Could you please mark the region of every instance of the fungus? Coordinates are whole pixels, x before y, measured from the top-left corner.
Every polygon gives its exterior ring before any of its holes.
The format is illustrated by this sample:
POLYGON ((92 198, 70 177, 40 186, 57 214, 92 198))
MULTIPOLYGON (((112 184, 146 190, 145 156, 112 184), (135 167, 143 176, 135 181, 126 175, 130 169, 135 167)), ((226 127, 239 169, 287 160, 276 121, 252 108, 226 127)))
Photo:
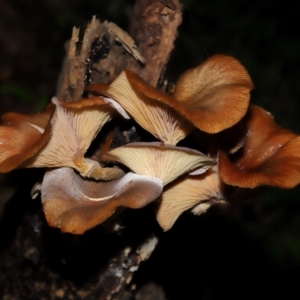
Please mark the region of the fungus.
POLYGON ((101 94, 108 95, 118 101, 131 116, 143 127, 154 135, 160 140, 168 144, 175 144, 186 136, 193 128, 191 124, 186 121, 188 120, 195 126, 201 130, 210 133, 217 133, 236 124, 246 113, 250 99, 250 91, 253 87, 253 84, 246 69, 234 58, 230 56, 220 55, 216 55, 211 57, 198 67, 189 70, 182 74, 177 83, 172 97, 150 86, 146 83, 137 75, 130 71, 123 71, 109 86, 101 85, 96 85, 87 87, 87 91, 93 94, 101 94))
POLYGON ((104 159, 120 162, 128 167, 137 174, 146 175, 162 179, 164 186, 181 175, 197 168, 207 169, 216 164, 215 160, 198 151, 192 149, 170 145, 166 145, 162 143, 158 142, 147 143, 143 142, 136 143, 130 143, 124 146, 116 148, 104 155, 104 159))
MULTIPOLYGON (((51 102, 57 107, 51 121, 51 136, 49 142, 31 159, 25 164, 29 167, 70 167, 75 169, 83 176, 106 180, 117 178, 125 174, 123 171, 117 168, 102 168, 98 162, 84 157, 85 154, 92 141, 105 123, 110 120, 115 113, 111 100, 99 97, 88 98, 73 102, 64 103, 59 101, 54 97, 51 102)), ((129 118, 125 111, 122 112, 125 117, 129 118)))
POLYGON ((260 185, 271 185, 283 188, 291 188, 300 183, 300 155, 299 151, 300 145, 300 137, 291 131, 283 128, 276 124, 271 114, 259 107, 252 105, 244 120, 247 132, 243 147, 238 150, 235 154, 229 155, 222 149, 219 156, 221 180, 229 185, 247 188, 254 188, 260 185))
POLYGON ((218 172, 218 167, 217 165, 200 175, 194 175, 186 174, 180 177, 168 185, 162 195, 159 204, 156 217, 158 222, 164 231, 169 230, 173 225, 179 216, 185 211, 194 207, 193 213, 200 214, 200 211, 203 212, 208 209, 212 202, 217 202, 215 200, 222 201, 223 199, 221 184, 218 172))
POLYGON ((219 55, 214 55, 208 59, 201 65, 193 69, 188 70, 180 76, 174 89, 173 97, 183 105, 177 108, 180 113, 193 122, 193 124, 201 130, 210 133, 217 133, 236 124, 247 112, 250 99, 250 91, 254 87, 248 72, 240 62, 231 56, 219 55))
POLYGON ((28 159, 37 153, 48 141, 50 137, 50 126, 47 125, 54 110, 54 105, 49 105, 45 111, 40 113, 25 115, 14 113, 6 113, 2 118, 0 129, 0 172, 8 172, 21 166, 28 159))
MULTIPOLYGON (((150 86, 146 83, 137 75, 130 71, 124 71, 108 86, 99 84, 87 87, 87 91, 93 94, 101 94, 106 95, 118 101, 127 112, 146 130, 155 136, 159 140, 167 144, 176 145, 179 141, 187 136, 193 129, 193 125, 184 118, 175 110, 169 105, 167 105, 160 99, 165 97, 170 98, 168 95, 150 86)), ((173 102, 172 98, 169 102, 173 102)))
POLYGON ((41 188, 43 208, 48 224, 53 227, 59 228, 63 232, 67 232, 75 234, 81 234, 103 222, 111 216, 118 207, 126 207, 135 209, 143 207, 159 197, 163 188, 163 184, 161 180, 149 176, 139 175, 132 173, 128 173, 121 178, 107 182, 99 182, 92 180, 84 179, 75 173, 73 169, 69 168, 59 168, 48 172, 44 176, 41 188))

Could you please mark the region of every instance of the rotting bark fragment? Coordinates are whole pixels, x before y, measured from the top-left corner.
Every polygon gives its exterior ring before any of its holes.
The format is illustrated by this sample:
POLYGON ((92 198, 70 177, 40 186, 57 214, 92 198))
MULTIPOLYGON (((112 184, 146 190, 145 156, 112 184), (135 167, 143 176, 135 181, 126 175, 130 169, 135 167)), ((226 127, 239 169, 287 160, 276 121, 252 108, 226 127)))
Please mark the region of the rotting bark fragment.
POLYGON ((138 73, 142 65, 141 60, 143 61, 142 56, 137 49, 133 41, 128 34, 113 23, 107 22, 101 23, 94 16, 92 20, 88 25, 82 41, 79 41, 79 29, 74 26, 71 39, 68 44, 67 51, 56 93, 58 98, 66 102, 79 100, 84 92, 84 88, 87 82, 86 78, 88 73, 89 79, 87 84, 100 83, 109 83, 124 69, 129 69, 138 73), (109 47, 106 58, 104 55, 98 59, 91 58, 91 52, 95 51, 94 46, 96 39, 103 43, 104 40, 109 47))

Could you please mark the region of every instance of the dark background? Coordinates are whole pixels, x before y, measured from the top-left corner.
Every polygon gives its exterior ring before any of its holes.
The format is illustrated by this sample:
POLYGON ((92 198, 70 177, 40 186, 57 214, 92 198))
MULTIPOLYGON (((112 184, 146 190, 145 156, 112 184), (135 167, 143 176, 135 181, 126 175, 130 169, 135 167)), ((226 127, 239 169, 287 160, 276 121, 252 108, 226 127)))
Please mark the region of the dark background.
MULTIPOLYGON (((241 197, 240 201, 225 208, 212 208, 205 216, 195 217, 187 213, 181 217, 172 230, 164 235, 152 258, 144 264, 134 278, 139 285, 150 280, 163 286, 168 299, 256 299, 274 296, 283 291, 286 300, 293 292, 296 299, 300 294, 298 290, 300 258, 300 188, 289 190, 270 188, 254 195, 248 200, 241 197)), ((220 1, 182 0, 183 10, 183 21, 169 65, 168 76, 174 81, 184 70, 199 64, 213 54, 220 53, 232 55, 239 59, 249 71, 256 88, 252 94, 252 102, 262 106, 273 114, 280 125, 300 133, 300 103, 300 45, 299 30, 300 6, 289 0, 276 3, 272 1, 220 1)), ((70 37, 73 25, 84 29, 93 14, 103 20, 113 21, 126 30, 135 1, 124 0, 98 1, 35 0, 14 1, 2 0, 0 6, 0 114, 9 111, 34 112, 44 108, 54 93, 64 53, 64 44, 70 37)), ((0 175, 0 202, 4 203, 14 192, 14 175, 0 175)))

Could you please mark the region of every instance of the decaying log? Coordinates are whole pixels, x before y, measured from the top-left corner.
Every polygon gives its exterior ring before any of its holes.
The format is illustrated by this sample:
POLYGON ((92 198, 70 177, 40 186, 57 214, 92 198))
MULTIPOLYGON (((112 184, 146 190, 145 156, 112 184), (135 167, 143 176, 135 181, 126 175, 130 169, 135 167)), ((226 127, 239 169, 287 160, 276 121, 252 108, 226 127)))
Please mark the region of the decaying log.
POLYGON ((181 11, 179 1, 175 0, 160 1, 154 0, 148 1, 140 0, 135 3, 134 13, 130 25, 129 35, 115 24, 107 21, 101 23, 94 17, 87 27, 84 34, 83 40, 79 42, 79 29, 74 27, 71 39, 67 45, 67 53, 64 62, 59 81, 56 94, 59 98, 67 102, 77 100, 82 96, 87 79, 91 84, 100 83, 110 83, 123 70, 127 69, 139 74, 143 79, 151 85, 157 87, 159 83, 159 79, 163 78, 164 73, 170 54, 174 47, 174 43, 177 33, 177 28, 181 23, 181 11), (105 57, 101 57, 101 52, 95 61, 92 59, 93 45, 96 42, 102 43, 102 49, 107 45, 107 52, 105 57))

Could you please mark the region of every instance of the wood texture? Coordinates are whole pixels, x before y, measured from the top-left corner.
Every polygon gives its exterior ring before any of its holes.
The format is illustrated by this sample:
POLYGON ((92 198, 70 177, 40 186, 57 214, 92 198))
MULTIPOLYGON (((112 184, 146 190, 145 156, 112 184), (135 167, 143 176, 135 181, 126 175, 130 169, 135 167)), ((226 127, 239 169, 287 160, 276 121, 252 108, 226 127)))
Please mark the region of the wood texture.
POLYGON ((163 0, 159 1, 153 0, 137 0, 134 9, 134 14, 131 20, 129 31, 130 34, 136 42, 138 49, 140 50, 146 61, 145 67, 141 70, 139 74, 146 82, 155 87, 157 87, 160 80, 163 76, 170 54, 174 47, 174 42, 177 35, 177 29, 182 20, 180 1, 174 0, 163 0))

